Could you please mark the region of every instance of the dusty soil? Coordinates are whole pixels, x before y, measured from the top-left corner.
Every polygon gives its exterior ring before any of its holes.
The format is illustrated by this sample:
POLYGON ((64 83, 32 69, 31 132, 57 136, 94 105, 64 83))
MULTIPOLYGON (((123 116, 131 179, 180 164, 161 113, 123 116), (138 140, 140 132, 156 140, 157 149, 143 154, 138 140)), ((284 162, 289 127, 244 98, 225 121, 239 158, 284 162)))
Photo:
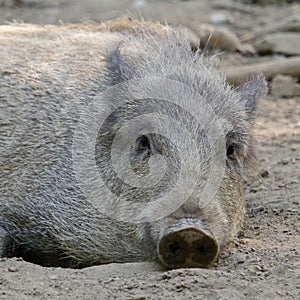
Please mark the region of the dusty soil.
MULTIPOLYGON (((182 269, 167 271, 154 263, 113 264, 98 266, 79 270, 55 268, 45 268, 25 262, 17 258, 0 260, 0 299, 163 299, 299 299, 300 289, 299 247, 300 243, 299 227, 300 163, 300 97, 279 98, 269 95, 260 107, 261 111, 256 130, 259 164, 257 170, 245 179, 245 192, 247 215, 244 228, 239 237, 230 244, 212 269, 182 269)), ((259 7, 252 5, 244 5, 231 1, 165 1, 154 1, 91 1, 68 1, 39 1, 24 1, 24 6, 14 7, 10 1, 0 1, 0 23, 14 20, 37 23, 78 22, 83 19, 104 20, 116 15, 116 10, 131 9, 134 5, 140 9, 145 17, 161 20, 165 19, 172 24, 182 24, 195 29, 200 22, 208 22, 213 13, 220 12, 227 16, 228 20, 222 25, 236 32, 241 39, 249 37, 260 29, 269 27, 287 16, 300 13, 300 5, 296 3, 287 5, 259 7)), ((230 53, 226 52, 223 57, 228 59, 223 63, 229 65, 263 61, 274 58, 254 55, 245 55, 235 52, 230 53)))

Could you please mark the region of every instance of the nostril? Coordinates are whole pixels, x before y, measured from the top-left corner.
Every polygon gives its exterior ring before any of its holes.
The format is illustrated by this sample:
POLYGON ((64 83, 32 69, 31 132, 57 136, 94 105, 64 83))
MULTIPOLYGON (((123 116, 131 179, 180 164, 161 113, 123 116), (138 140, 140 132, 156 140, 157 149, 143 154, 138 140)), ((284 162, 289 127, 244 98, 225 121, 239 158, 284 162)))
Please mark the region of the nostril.
POLYGON ((202 255, 206 255, 207 254, 206 249, 203 245, 198 245, 196 248, 197 252, 201 254, 202 255))
POLYGON ((170 251, 170 253, 174 254, 172 255, 177 255, 181 252, 182 248, 183 247, 179 244, 181 243, 179 243, 175 241, 176 242, 171 242, 168 247, 170 251))
POLYGON ((171 267, 178 267, 184 265, 184 263, 186 259, 187 254, 190 250, 190 247, 183 237, 182 237, 177 233, 179 232, 172 232, 162 237, 158 244, 158 254, 160 259, 166 266, 171 267))
POLYGON ((199 262, 203 266, 207 266, 211 264, 214 261, 218 254, 218 245, 215 239, 212 237, 208 235, 203 233, 199 239, 193 243, 192 249, 195 249, 191 251, 195 254, 193 254, 193 259, 195 262, 199 262))

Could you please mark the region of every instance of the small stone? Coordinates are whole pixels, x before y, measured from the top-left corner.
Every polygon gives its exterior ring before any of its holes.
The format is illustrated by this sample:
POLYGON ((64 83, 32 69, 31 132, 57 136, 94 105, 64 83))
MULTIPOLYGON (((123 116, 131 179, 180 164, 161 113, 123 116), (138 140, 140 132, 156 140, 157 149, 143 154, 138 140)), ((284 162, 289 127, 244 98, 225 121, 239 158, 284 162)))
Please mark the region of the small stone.
POLYGON ((272 81, 271 86, 271 92, 273 96, 281 98, 286 98, 300 95, 300 84, 297 83, 297 80, 292 77, 284 75, 276 75, 272 81))
POLYGON ((192 29, 188 27, 181 26, 176 28, 175 29, 190 41, 190 43, 192 50, 196 50, 199 48, 200 42, 200 38, 192 29))
POLYGON ((228 17, 225 14, 217 12, 218 13, 215 13, 211 14, 209 19, 211 24, 217 25, 225 23, 228 21, 228 17))
POLYGON ((269 172, 266 170, 262 170, 260 174, 262 178, 265 178, 269 176, 269 172))
POLYGON ((171 278, 170 274, 166 273, 164 273, 161 277, 161 279, 166 280, 166 279, 170 279, 171 278))
POLYGON ((243 44, 241 42, 237 49, 240 52, 246 54, 255 54, 256 52, 255 48, 250 44, 243 44))
POLYGON ((218 49, 221 50, 238 51, 244 53, 254 54, 255 50, 253 46, 249 44, 242 44, 236 34, 226 28, 220 27, 221 28, 213 27, 207 27, 208 30, 201 36, 200 40, 201 44, 202 49, 203 48, 214 50, 218 49))
POLYGON ((201 37, 201 46, 204 48, 213 49, 226 50, 237 51, 239 48, 241 43, 240 42, 237 36, 231 31, 225 28, 216 28, 215 31, 207 33, 201 37))
POLYGON ((8 270, 10 272, 18 272, 19 271, 18 268, 14 267, 9 267, 8 270))
POLYGON ((254 46, 258 53, 263 55, 268 54, 277 53, 284 54, 289 56, 294 55, 300 55, 300 33, 290 32, 282 32, 280 33, 268 34, 259 39, 254 45, 254 46))
POLYGON ((16 256, 15 261, 23 261, 23 258, 21 257, 17 257, 16 256))
POLYGON ((132 2, 132 6, 137 9, 141 9, 142 8, 146 5, 146 1, 144 0, 135 0, 132 2))

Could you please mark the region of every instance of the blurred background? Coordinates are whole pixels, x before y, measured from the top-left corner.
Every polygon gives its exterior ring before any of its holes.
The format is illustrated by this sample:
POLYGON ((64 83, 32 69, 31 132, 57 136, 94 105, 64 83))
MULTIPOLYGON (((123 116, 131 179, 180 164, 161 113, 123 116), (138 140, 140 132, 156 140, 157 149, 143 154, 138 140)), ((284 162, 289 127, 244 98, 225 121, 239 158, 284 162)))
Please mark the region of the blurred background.
MULTIPOLYGON (((215 54, 215 62, 217 66, 226 70, 231 67, 254 64, 251 71, 263 72, 269 81, 278 75, 289 75, 289 79, 279 77, 273 88, 281 95, 282 85, 287 86, 283 95, 298 95, 300 72, 300 0, 294 0, 88 0, 84 1, 76 0, 0 0, 0 24, 12 23, 61 24, 95 22, 100 22, 117 17, 125 13, 144 19, 166 23, 183 32, 190 39, 191 47, 195 50, 199 48, 205 49, 207 55, 215 54), (273 71, 282 60, 294 56, 298 57, 295 62, 286 61, 284 66, 278 70, 273 71), (271 61, 273 65, 269 71, 263 66, 257 70, 255 63, 263 63, 271 61)), ((250 75, 248 70, 237 70, 227 72, 229 81, 236 83, 250 75)))
MULTIPOLYGON (((19 22, 44 23, 75 22, 86 20, 102 21, 116 16, 127 11, 134 12, 142 15, 147 18, 157 19, 171 23, 181 23, 186 25, 190 23, 198 22, 225 23, 236 23, 240 25, 239 27, 249 26, 254 26, 259 24, 253 24, 251 14, 258 6, 260 8, 253 13, 265 12, 272 12, 273 16, 265 16, 259 21, 260 23, 269 22, 264 18, 272 18, 279 21, 278 17, 282 17, 290 15, 290 10, 286 9, 286 5, 298 7, 299 1, 287 0, 182 0, 88 0, 84 1, 76 0, 0 0, 0 23, 15 20, 19 22), (285 5, 285 9, 278 15, 273 7, 285 5)), ((295 13, 300 13, 298 9, 295 13)))

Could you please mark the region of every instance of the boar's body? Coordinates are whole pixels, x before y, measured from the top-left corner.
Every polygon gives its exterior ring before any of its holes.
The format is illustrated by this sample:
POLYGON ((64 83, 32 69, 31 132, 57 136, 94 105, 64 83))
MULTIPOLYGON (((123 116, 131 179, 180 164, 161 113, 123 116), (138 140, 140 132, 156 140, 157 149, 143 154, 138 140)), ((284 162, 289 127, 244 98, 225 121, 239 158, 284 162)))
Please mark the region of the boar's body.
MULTIPOLYGON (((134 21, 127 18, 99 25, 63 26, 10 25, 0 27, 0 176, 0 226, 6 233, 1 242, 3 256, 22 256, 27 260, 47 266, 62 266, 81 267, 103 263, 154 260, 161 256, 159 242, 162 236, 178 225, 179 220, 192 220, 189 227, 201 222, 220 248, 237 233, 242 223, 244 211, 240 187, 241 168, 252 158, 250 121, 256 98, 265 91, 265 83, 257 78, 240 90, 234 90, 226 85, 224 77, 205 64, 190 51, 188 42, 168 28, 160 25, 134 21), (86 198, 75 178, 72 161, 72 146, 74 132, 81 113, 99 93, 116 84, 131 79, 138 80, 145 77, 170 78, 189 85, 200 93, 220 117, 230 124, 230 132, 225 132, 226 143, 236 147, 236 154, 229 153, 225 174, 214 200, 200 210, 196 197, 188 201, 173 213, 159 220, 138 224, 117 220, 98 211, 86 198)), ((141 191, 130 196, 146 200, 152 193, 144 195, 141 191)), ((173 243, 169 248, 176 254, 178 245, 173 243)), ((107 172, 107 180, 115 184, 111 173, 107 172)), ((100 168, 108 168, 104 159, 100 168)), ((181 265, 193 266, 193 262, 181 265)), ((211 159, 207 153, 205 160, 211 159)), ((172 267, 172 263, 164 263, 172 267)))

